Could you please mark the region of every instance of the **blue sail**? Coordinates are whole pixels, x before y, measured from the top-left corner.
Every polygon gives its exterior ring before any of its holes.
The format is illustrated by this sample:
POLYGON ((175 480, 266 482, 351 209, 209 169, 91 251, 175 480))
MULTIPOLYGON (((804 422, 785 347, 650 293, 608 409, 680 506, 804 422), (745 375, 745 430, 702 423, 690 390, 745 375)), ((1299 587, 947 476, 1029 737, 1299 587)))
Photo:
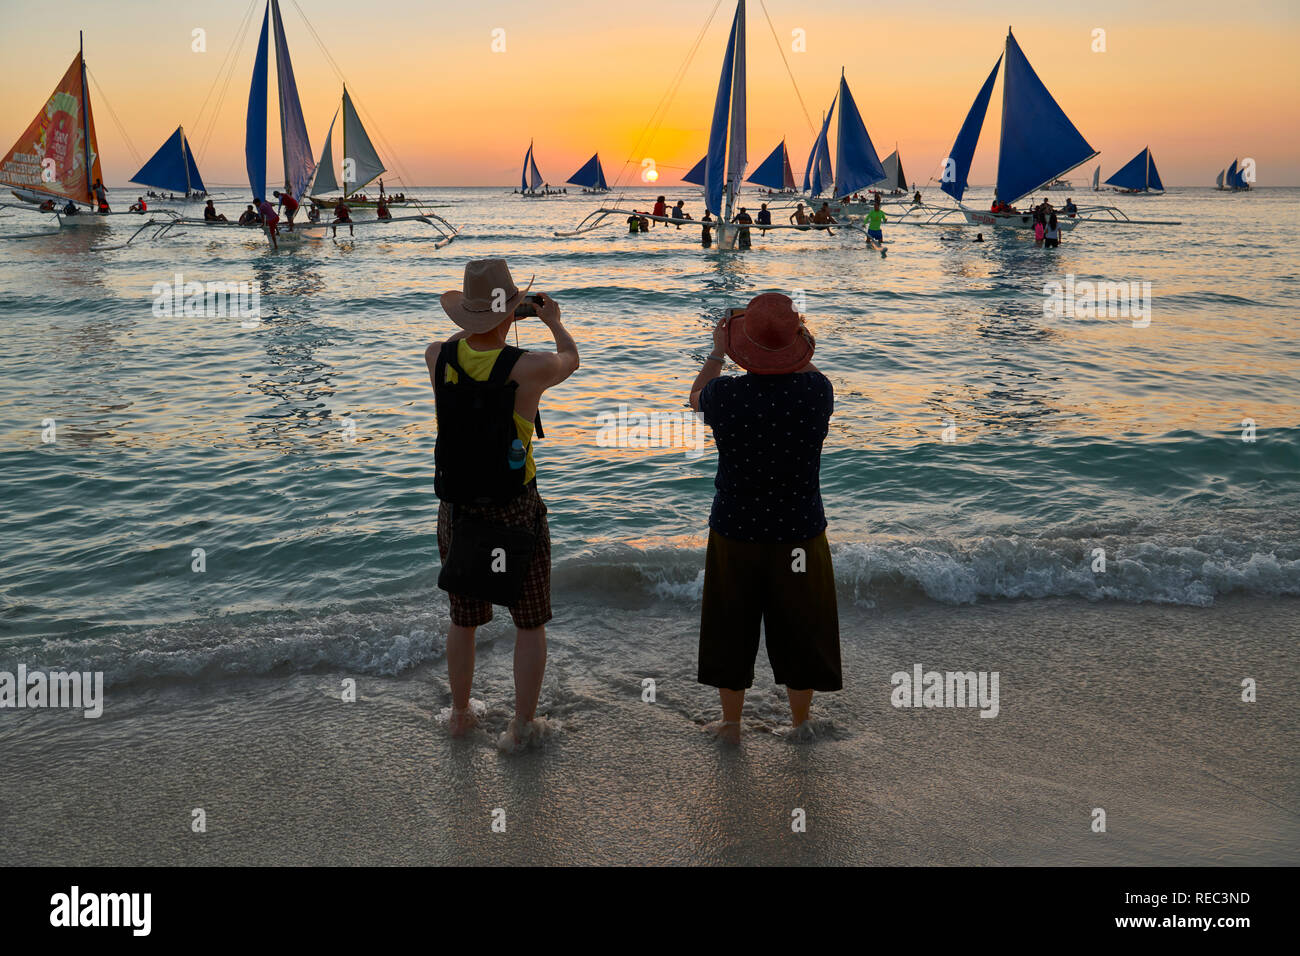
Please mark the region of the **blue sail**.
POLYGON ((311 147, 293 73, 278 0, 270 0, 274 16, 274 27, 285 182, 284 186, 298 199, 304 195, 313 177, 315 166, 315 155, 311 147))
POLYGON ((529 188, 529 179, 528 174, 532 156, 533 149, 533 145, 530 141, 530 145, 524 157, 521 175, 521 192, 526 192, 529 188))
POLYGON ((1104 182, 1109 185, 1128 190, 1145 190, 1149 189, 1164 190, 1147 147, 1104 182))
POLYGON ((1238 162, 1235 157, 1231 164, 1226 171, 1225 180, 1225 185, 1231 188, 1237 187, 1237 168, 1238 162))
POLYGON ((710 131, 708 150, 705 167, 705 207, 715 216, 723 215, 722 197, 726 184, 727 165, 726 160, 728 131, 738 28, 743 12, 743 4, 739 4, 731 30, 718 88, 710 131))
POLYGON ((885 178, 885 172, 855 102, 846 80, 842 72, 839 95, 840 103, 840 118, 838 128, 835 179, 835 193, 837 197, 849 196, 859 189, 874 184, 885 178))
POLYGON ((1149 164, 1147 185, 1148 189, 1163 192, 1164 188, 1155 163, 1154 158, 1148 147, 1147 151, 1149 164))
POLYGON ((770 155, 747 177, 747 181, 771 189, 780 190, 786 187, 785 172, 787 164, 785 146, 783 140, 770 155))
POLYGON ((970 109, 950 152, 941 175, 941 190, 960 202, 968 185, 968 174, 981 131, 997 74, 1003 59, 999 56, 970 109))
POLYGON ((1007 37, 1003 97, 1003 116, 997 178, 997 197, 1000 201, 1011 204, 1098 155, 1074 126, 1039 78, 1009 31, 1007 37))
POLYGON ((597 153, 565 182, 592 189, 608 189, 608 188, 597 153))
POLYGON ((178 128, 159 149, 130 180, 135 183, 176 192, 187 192, 191 190, 206 191, 182 128, 178 128))
POLYGON ((258 201, 266 198, 266 185, 268 48, 270 5, 268 4, 257 49, 250 91, 246 127, 246 166, 253 198, 258 201))
POLYGON ((198 170, 197 164, 193 154, 189 146, 188 139, 182 135, 184 145, 187 168, 191 189, 206 193, 207 191, 198 170))
POLYGON ((705 186, 705 169, 708 157, 706 155, 686 173, 681 178, 683 182, 701 186, 705 186))
POLYGON ((838 99, 838 90, 828 111, 825 116, 822 127, 809 155, 804 177, 803 190, 817 196, 821 191, 821 170, 829 166, 828 145, 828 132, 838 99))

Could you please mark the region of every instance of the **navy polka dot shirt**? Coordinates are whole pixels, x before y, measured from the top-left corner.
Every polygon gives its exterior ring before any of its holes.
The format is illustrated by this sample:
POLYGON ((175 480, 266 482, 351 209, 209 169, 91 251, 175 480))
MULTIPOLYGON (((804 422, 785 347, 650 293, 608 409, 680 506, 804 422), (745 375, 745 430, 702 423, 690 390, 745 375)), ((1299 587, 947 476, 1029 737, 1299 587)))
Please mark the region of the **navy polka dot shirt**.
POLYGON ((820 490, 820 457, 834 403, 833 386, 823 373, 812 371, 785 375, 720 376, 705 385, 698 402, 706 424, 712 428, 719 455, 710 527, 725 537, 748 542, 797 542, 816 536, 827 527, 820 490))

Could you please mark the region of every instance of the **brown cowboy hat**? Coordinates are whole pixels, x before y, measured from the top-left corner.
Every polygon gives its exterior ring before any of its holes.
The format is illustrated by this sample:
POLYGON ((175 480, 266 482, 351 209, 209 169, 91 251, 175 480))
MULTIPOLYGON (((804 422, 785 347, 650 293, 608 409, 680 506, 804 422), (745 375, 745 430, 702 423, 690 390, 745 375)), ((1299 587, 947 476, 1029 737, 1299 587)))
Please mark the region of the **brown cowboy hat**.
POLYGON ((795 310, 789 297, 780 293, 764 293, 754 298, 744 310, 733 315, 727 323, 725 352, 741 367, 754 374, 786 374, 798 371, 809 363, 815 348, 814 339, 804 326, 803 318, 795 310))
POLYGON ((447 291, 439 298, 443 309, 457 325, 473 334, 491 331, 512 316, 516 308, 532 286, 533 278, 529 280, 528 286, 522 290, 517 287, 504 259, 483 259, 466 262, 462 291, 447 291))

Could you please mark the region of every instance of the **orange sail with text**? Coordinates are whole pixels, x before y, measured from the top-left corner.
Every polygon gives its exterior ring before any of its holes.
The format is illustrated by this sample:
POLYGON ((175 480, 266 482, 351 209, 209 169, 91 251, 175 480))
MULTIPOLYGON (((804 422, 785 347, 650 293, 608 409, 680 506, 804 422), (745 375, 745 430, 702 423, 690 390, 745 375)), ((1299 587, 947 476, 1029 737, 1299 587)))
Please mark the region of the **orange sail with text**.
POLYGON ((102 176, 82 57, 79 53, 41 110, 17 142, 0 160, 0 183, 45 195, 93 205, 92 186, 102 176))

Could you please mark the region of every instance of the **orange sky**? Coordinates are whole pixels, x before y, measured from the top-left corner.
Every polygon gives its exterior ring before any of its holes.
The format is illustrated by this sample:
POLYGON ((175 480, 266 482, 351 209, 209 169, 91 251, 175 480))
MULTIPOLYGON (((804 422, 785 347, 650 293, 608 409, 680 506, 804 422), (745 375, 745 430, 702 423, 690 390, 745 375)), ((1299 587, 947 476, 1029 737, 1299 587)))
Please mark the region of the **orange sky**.
MULTIPOLYGON (((857 0, 765 0, 800 91, 815 120, 830 102, 842 65, 881 157, 898 143, 909 178, 922 183, 935 171, 1001 47, 1008 23, 1040 76, 1100 156, 1105 176, 1150 144, 1167 185, 1211 185, 1216 172, 1236 156, 1256 159, 1259 185, 1300 185, 1300 5, 1289 0, 1094 2, 1087 5, 939 0, 870 4, 857 0), (1092 52, 1093 28, 1106 30, 1106 52, 1092 52), (807 52, 790 50, 794 29, 806 31, 807 52)), ((303 21, 300 5, 345 76, 388 165, 427 185, 514 184, 530 137, 545 178, 558 184, 598 149, 611 182, 631 159, 625 180, 635 179, 643 157, 654 158, 670 183, 701 156, 734 1, 723 0, 655 136, 637 145, 714 5, 713 0, 678 0, 620 5, 558 0, 530 3, 483 0, 451 9, 419 0, 381 0, 358 20, 353 0, 282 0, 289 43, 313 147, 319 151, 339 97, 340 82, 303 21), (505 30, 506 52, 492 52, 493 29, 505 30)), ((0 111, 2 149, 26 127, 76 52, 77 29, 84 29, 106 182, 121 186, 179 123, 185 124, 209 183, 243 183, 244 114, 255 46, 252 29, 237 48, 234 37, 249 4, 246 0, 64 0, 55 19, 45 0, 7 0, 0 54, 9 66, 0 111), (220 111, 208 96, 232 50, 235 62, 220 111), (193 29, 206 30, 207 53, 191 51, 193 29), (111 114, 115 112, 138 155, 133 155, 111 114)), ((799 177, 813 138, 759 0, 750 0, 748 21, 750 169, 785 135, 799 177)), ((970 177, 975 184, 994 178, 999 107, 995 98, 970 177)), ((277 109, 272 101, 271 169, 278 166, 277 109)), ((266 3, 252 0, 256 30, 266 3)))

